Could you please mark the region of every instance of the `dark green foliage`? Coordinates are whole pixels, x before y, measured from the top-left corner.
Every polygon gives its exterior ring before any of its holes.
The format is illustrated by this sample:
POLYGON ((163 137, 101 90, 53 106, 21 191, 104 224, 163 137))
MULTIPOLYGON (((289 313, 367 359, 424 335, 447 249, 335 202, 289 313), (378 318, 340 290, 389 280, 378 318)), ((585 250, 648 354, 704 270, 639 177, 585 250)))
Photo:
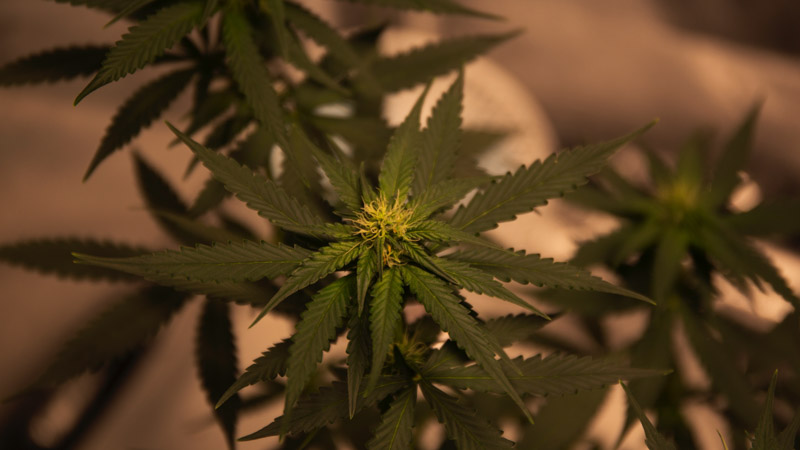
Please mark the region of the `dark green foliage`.
MULTIPOLYGON (((479 234, 574 190, 604 166, 616 149, 642 134, 648 127, 609 142, 563 151, 497 178, 486 174, 475 158, 511 130, 462 131, 464 65, 517 33, 507 33, 451 38, 387 58, 375 49, 384 26, 344 34, 304 7, 290 1, 63 0, 112 13, 111 21, 131 21, 130 30, 110 49, 98 47, 66 48, 23 58, 0 69, 0 85, 54 81, 96 72, 75 103, 100 87, 153 65, 173 65, 139 89, 118 109, 85 175, 151 125, 187 87, 193 91, 186 123, 169 129, 193 152, 187 175, 201 163, 211 174, 189 205, 155 167, 135 153, 134 165, 145 208, 180 248, 155 252, 85 240, 36 241, 0 247, 0 259, 48 273, 80 279, 128 280, 141 278, 164 287, 147 286, 99 316, 65 346, 33 388, 51 386, 140 348, 193 294, 204 295, 195 348, 198 376, 230 448, 235 445, 238 416, 256 403, 283 395, 283 416, 241 440, 280 435, 284 449, 299 445, 330 447, 343 440, 356 448, 408 448, 416 444, 416 425, 435 416, 444 425, 449 440, 444 445, 468 449, 512 447, 493 422, 500 416, 533 419, 522 397, 570 394, 600 388, 619 380, 664 374, 664 369, 632 369, 619 358, 578 356, 508 357, 505 347, 543 339, 537 331, 551 319, 529 296, 507 288, 506 282, 605 294, 599 305, 616 302, 650 308, 648 297, 608 283, 577 266, 497 246, 479 234), (257 319, 277 313, 295 323, 293 336, 271 347, 238 377, 231 302, 261 309, 257 319), (456 70, 459 76, 437 103, 424 128, 421 124, 426 89, 400 126, 392 130, 381 116, 384 95, 423 84, 456 70), (531 313, 486 320, 460 295, 462 290, 509 302, 531 313), (228 196, 242 202, 265 220, 270 239, 232 220, 225 210, 228 196), (328 361, 323 358, 337 338, 347 339, 346 359, 328 361), (484 393, 495 394, 497 417, 474 412, 487 398, 484 393), (306 50, 306 37, 326 51, 318 62, 306 50), (422 304, 426 313, 412 321, 405 306, 422 304), (325 116, 326 106, 344 110, 343 115, 325 116)), ((719 233, 715 260, 727 264, 731 279, 764 281, 789 298, 793 295, 772 266, 748 244, 719 233), (751 259, 747 266, 735 264, 743 255, 751 259)), ((652 242, 661 242, 657 267, 668 275, 655 291, 662 296, 680 276, 681 251, 694 243, 679 233, 656 241, 652 227, 619 248, 633 255, 652 242)), ((453 0, 362 0, 366 4, 490 18, 453 0)), ((726 180, 719 196, 729 194, 732 173, 741 169, 747 132, 733 140, 719 177, 726 180)), ((744 214, 738 224, 720 225, 738 230, 762 225, 744 214)), ((696 161, 686 157, 687 173, 698 176, 696 161)), ((706 334, 711 349, 717 335, 706 334)))
POLYGON ((75 47, 59 48, 24 57, 0 67, 0 86, 8 86, 68 80, 78 76, 87 76, 99 70, 105 55, 110 47, 102 46, 85 46, 83 47, 75 47))

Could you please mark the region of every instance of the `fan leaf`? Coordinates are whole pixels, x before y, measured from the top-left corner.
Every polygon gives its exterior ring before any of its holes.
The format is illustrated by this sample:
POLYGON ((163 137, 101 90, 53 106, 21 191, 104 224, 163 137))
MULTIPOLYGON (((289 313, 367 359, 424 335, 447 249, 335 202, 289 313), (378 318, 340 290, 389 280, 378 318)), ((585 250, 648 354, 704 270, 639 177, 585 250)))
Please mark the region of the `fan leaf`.
POLYGON ((325 235, 325 229, 319 225, 323 221, 272 181, 255 173, 249 168, 240 164, 231 158, 214 152, 196 142, 178 130, 168 123, 172 131, 186 143, 203 163, 219 181, 225 184, 226 188, 260 215, 272 221, 275 225, 288 230, 316 236, 325 235))
MULTIPOLYGON (((202 386, 206 393, 210 405, 214 406, 227 389, 237 378, 237 362, 236 347, 232 330, 229 305, 209 298, 205 303, 198 326, 196 353, 197 366, 202 386)), ((224 431, 229 448, 233 448, 238 410, 241 402, 237 395, 213 412, 224 431)))
POLYGON ((76 105, 91 92, 109 83, 120 79, 130 74, 152 62, 166 50, 170 48, 199 24, 203 13, 203 4, 195 2, 182 2, 165 7, 142 22, 130 28, 107 54, 98 73, 75 99, 76 105))
POLYGON ((141 254, 149 251, 144 248, 96 240, 72 238, 52 238, 26 241, 0 246, 0 260, 16 266, 46 274, 52 274, 60 277, 78 280, 135 281, 138 277, 105 268, 74 264, 72 252, 87 253, 107 257, 126 257, 141 254))
POLYGON ((423 395, 435 413, 439 421, 445 425, 448 437, 456 442, 459 449, 468 450, 477 449, 505 449, 513 447, 513 443, 501 437, 501 431, 476 415, 474 409, 467 407, 456 399, 435 387, 427 381, 423 381, 420 385, 423 395))
POLYGON ((383 272, 380 278, 374 285, 371 292, 372 300, 370 304, 370 324, 372 348, 372 363, 367 383, 366 392, 371 392, 380 377, 387 355, 391 349, 400 326, 403 295, 403 279, 399 269, 394 266, 383 272))
POLYGON ((603 143, 576 148, 553 154, 543 161, 537 161, 528 167, 522 166, 513 174, 509 173, 479 193, 465 206, 459 207, 451 221, 452 226, 468 232, 479 232, 495 228, 498 223, 515 219, 518 214, 531 211, 538 206, 545 205, 548 199, 560 197, 586 183, 588 176, 596 173, 604 167, 608 158, 620 147, 639 136, 652 126, 655 122, 625 136, 603 143))
POLYGON ((170 73, 138 89, 117 111, 90 163, 84 177, 84 181, 88 179, 98 165, 115 151, 120 149, 136 136, 163 112, 178 96, 188 84, 194 73, 194 69, 186 69, 170 73))
POLYGON ((419 160, 416 166, 412 189, 415 195, 423 194, 433 186, 450 178, 457 159, 461 136, 461 116, 463 96, 464 75, 463 69, 448 91, 443 94, 435 106, 428 121, 426 129, 422 131, 421 145, 419 155, 419 160))
POLYGON ((188 279, 204 282, 225 282, 255 281, 264 278, 272 278, 289 273, 296 268, 309 256, 310 252, 299 247, 291 247, 280 244, 276 246, 265 242, 242 241, 237 243, 216 243, 211 246, 200 244, 193 248, 183 247, 179 250, 168 250, 147 255, 123 258, 113 258, 74 254, 79 262, 118 270, 140 276, 153 276, 159 278, 188 279))
POLYGON ((345 241, 341 242, 335 242, 323 247, 304 261, 287 279, 279 290, 270 300, 253 322, 251 327, 256 323, 274 307, 290 295, 316 282, 326 276, 333 273, 354 260, 361 250, 362 241, 345 241))
POLYGON ((318 364, 322 359, 323 353, 329 349, 331 340, 336 337, 337 329, 342 326, 349 301, 355 296, 355 280, 353 276, 346 276, 335 281, 318 292, 308 305, 296 327, 296 331, 289 352, 289 358, 287 368, 287 385, 284 412, 289 411, 295 404, 306 385, 312 378, 318 364))
POLYGON ((468 263, 472 266, 492 274, 496 278, 503 281, 514 281, 524 284, 533 284, 540 287, 544 287, 602 292, 625 296, 652 303, 650 299, 634 292, 610 284, 582 269, 563 262, 555 262, 549 258, 543 258, 535 254, 526 254, 522 251, 513 252, 488 248, 461 250, 446 257, 468 263))
POLYGON ((388 198, 396 197, 402 200, 406 199, 414 174, 414 169, 417 159, 419 143, 421 138, 419 128, 421 108, 428 90, 427 86, 420 96, 409 114, 395 131, 388 144, 379 176, 379 188, 388 198))
POLYGON ((416 385, 404 390, 397 395, 381 418, 381 423, 375 431, 373 437, 367 444, 367 449, 382 450, 405 450, 410 448, 413 437, 414 415, 417 392, 416 385))
POLYGON ((519 395, 514 389, 501 367, 500 362, 495 359, 495 352, 507 359, 501 347, 469 313, 453 293, 451 288, 442 281, 429 273, 414 266, 407 265, 402 267, 402 274, 406 284, 424 306, 426 310, 441 327, 443 331, 448 332, 451 338, 495 380, 528 417, 532 420, 519 395))
POLYGON ((57 48, 26 56, 6 64, 0 68, 0 86, 14 86, 38 83, 49 83, 71 79, 80 76, 87 76, 99 70, 103 60, 110 47, 104 46, 87 45, 87 46, 74 46, 62 48, 57 48))
POLYGON ((291 340, 285 339, 267 350, 250 365, 245 371, 220 397, 215 407, 218 408, 242 389, 260 382, 270 380, 286 374, 291 340))
POLYGON ((645 432, 645 442, 649 450, 677 450, 674 444, 666 439, 663 435, 660 434, 647 417, 642 409, 628 388, 624 383, 620 383, 624 389, 628 398, 629 404, 641 422, 645 432))
POLYGON ((386 92, 395 92, 428 82, 434 78, 460 68, 466 63, 499 44, 516 36, 520 33, 516 31, 509 33, 480 35, 447 39, 408 51, 395 56, 376 59, 369 68, 372 74, 386 92))

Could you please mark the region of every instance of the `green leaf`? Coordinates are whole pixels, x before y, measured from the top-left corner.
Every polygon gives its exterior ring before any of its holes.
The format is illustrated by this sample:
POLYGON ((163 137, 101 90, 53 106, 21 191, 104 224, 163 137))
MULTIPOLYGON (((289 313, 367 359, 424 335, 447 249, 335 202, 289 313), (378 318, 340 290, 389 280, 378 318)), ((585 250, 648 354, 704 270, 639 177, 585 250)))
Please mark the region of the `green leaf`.
POLYGON ((366 296, 373 278, 378 269, 379 262, 377 249, 372 247, 364 247, 358 260, 357 265, 357 290, 358 314, 360 315, 363 310, 366 296))
POLYGON ((199 24, 203 10, 203 5, 195 2, 182 2, 165 7, 141 23, 130 28, 107 54, 100 70, 74 101, 76 105, 85 97, 95 90, 109 83, 120 79, 130 74, 152 62, 166 50, 170 48, 199 24))
MULTIPOLYGON (((201 129, 208 125, 228 111, 237 102, 237 96, 235 92, 226 89, 220 91, 208 92, 202 99, 193 105, 191 113, 190 122, 186 129, 185 134, 191 136, 201 129)), ((176 137, 169 145, 172 146, 180 142, 180 139, 176 137)))
POLYGON ((426 83, 436 77, 460 68, 466 63, 499 44, 518 35, 518 30, 510 33, 481 35, 453 38, 447 39, 408 51, 391 57, 376 58, 369 69, 386 92, 394 92, 409 88, 422 83, 426 83))
POLYGON ((373 437, 367 444, 367 449, 384 450, 405 450, 411 448, 413 436, 414 415, 417 391, 416 386, 411 386, 397 395, 381 418, 381 423, 375 431, 373 437))
POLYGON ((107 129, 98 149, 95 153, 84 176, 85 182, 100 163, 108 157, 115 151, 120 149, 136 136, 164 111, 184 89, 188 84, 195 71, 191 68, 170 73, 147 84, 136 91, 118 110, 107 129))
POLYGON ((444 222, 435 220, 424 220, 414 224, 408 231, 408 235, 411 240, 418 239, 432 241, 444 244, 450 243, 457 244, 469 244, 482 247, 487 247, 495 249, 499 251, 506 251, 490 241, 466 232, 459 230, 444 222))
POLYGON ((52 387, 87 371, 96 371, 109 361, 120 358, 144 343, 160 329, 185 302, 187 296, 167 288, 151 287, 129 295, 112 305, 89 322, 71 339, 67 341, 50 361, 46 370, 33 384, 32 389, 52 387))
POLYGON ((329 135, 338 136, 358 148, 368 149, 371 153, 376 153, 385 151, 392 133, 388 126, 383 119, 374 117, 362 116, 355 116, 342 118, 334 117, 313 116, 307 118, 312 125, 329 135))
POLYGON ((272 278, 289 273, 296 268, 309 256, 310 252, 299 247, 292 247, 279 244, 273 245, 266 242, 240 241, 242 242, 215 243, 210 246, 199 244, 195 248, 183 247, 179 250, 169 250, 145 255, 123 258, 113 258, 79 254, 74 254, 79 262, 118 270, 129 273, 146 277, 184 279, 206 282, 230 282, 254 281, 264 278, 272 278))
POLYGON ((547 315, 514 294, 497 281, 493 279, 492 275, 482 270, 473 267, 467 263, 452 259, 448 259, 425 255, 424 251, 411 253, 412 258, 420 257, 418 262, 430 270, 451 281, 458 287, 479 294, 484 294, 507 301, 513 304, 526 309, 544 318, 549 319, 547 315))
POLYGON ((423 194, 433 186, 450 179, 457 157, 461 135, 461 116, 463 96, 464 74, 462 70, 454 83, 440 98, 435 106, 427 123, 427 127, 422 133, 421 145, 418 164, 416 166, 412 189, 415 195, 423 194))
POLYGON ((230 8, 225 11, 223 18, 223 42, 225 46, 228 66, 237 84, 252 108, 254 114, 261 124, 271 132, 278 144, 287 154, 291 158, 292 154, 287 137, 283 115, 277 94, 272 86, 272 79, 253 39, 251 26, 242 12, 230 8))
POLYGON ((359 394, 361 391, 361 383, 366 370, 369 365, 371 344, 369 338, 369 321, 367 315, 362 315, 360 312, 358 316, 353 315, 348 327, 350 330, 347 335, 348 343, 346 350, 347 356, 347 378, 349 418, 352 419, 356 412, 359 394))
POLYGON ((172 131, 186 143, 203 163, 219 181, 225 184, 226 188, 260 215, 272 221, 275 225, 288 230, 311 235, 323 235, 325 230, 320 227, 322 219, 316 216, 306 207, 290 196, 272 181, 256 173, 232 159, 212 151, 194 141, 168 123, 172 131))
POLYGON ((555 262, 550 258, 542 258, 536 254, 526 254, 522 251, 513 252, 488 248, 478 248, 455 252, 446 257, 468 263, 472 266, 492 274, 496 278, 503 281, 514 281, 524 284, 530 283, 542 287, 603 292, 625 296, 647 302, 652 303, 650 299, 634 292, 610 284, 582 269, 563 262, 555 262))
POLYGON ((488 333, 492 335, 499 343, 503 347, 507 347, 512 345, 517 342, 525 340, 540 328, 551 322, 538 315, 523 314, 513 315, 509 315, 493 319, 487 320, 484 325, 488 333))
POLYGON ((628 388, 624 383, 620 383, 624 389, 628 398, 629 404, 635 412, 641 422, 645 432, 646 444, 650 450, 676 450, 676 446, 659 433, 644 413, 636 400, 633 396, 628 388))
POLYGON ((473 177, 452 179, 435 184, 414 197, 411 201, 409 207, 413 212, 413 219, 430 217, 433 214, 440 210, 449 208, 462 199, 471 191, 484 185, 491 181, 491 177, 480 177, 473 177))
MULTIPOLYGON (((301 398, 297 405, 292 411, 289 425, 287 429, 291 433, 300 433, 311 432, 348 415, 347 387, 344 383, 334 382, 332 386, 322 388, 316 393, 301 398)), ((370 406, 401 388, 409 385, 409 381, 404 378, 396 377, 383 377, 369 396, 358 395, 357 411, 370 406)), ((283 426, 284 415, 269 425, 249 435, 239 438, 240 441, 247 441, 272 436, 278 436, 283 426)))
POLYGON ((136 255, 149 251, 144 248, 104 241, 73 238, 52 238, 24 241, 0 246, 0 260, 16 266, 46 274, 52 274, 60 277, 78 280, 134 281, 138 278, 114 270, 75 264, 71 252, 88 253, 108 257, 123 257, 136 255))
POLYGON ((370 393, 375 386, 381 374, 387 355, 390 351, 395 340, 395 336, 401 326, 401 314, 403 298, 403 279, 399 269, 395 267, 383 271, 381 278, 374 285, 371 292, 372 300, 370 304, 370 324, 372 348, 372 362, 365 392, 370 393))
POLYGON ((88 8, 92 8, 101 10, 107 12, 117 13, 125 8, 130 1, 131 0, 51 0, 57 3, 67 3, 74 6, 84 6, 88 8))
POLYGON ((582 440, 586 430, 606 397, 606 391, 601 389, 579 392, 578 394, 560 397, 548 397, 546 402, 537 412, 535 418, 537 422, 533 425, 524 425, 521 439, 517 441, 516 448, 523 449, 564 449, 575 448, 576 441, 582 440))
POLYGON ((739 172, 745 167, 752 143, 755 126, 761 106, 756 104, 748 113, 724 148, 723 153, 716 165, 712 178, 712 183, 705 199, 706 203, 713 208, 719 207, 727 200, 739 181, 739 172))
MULTIPOLYGON (((628 379, 661 375, 667 373, 662 370, 641 369, 633 368, 612 359, 597 359, 590 357, 580 357, 572 355, 554 355, 544 358, 539 355, 526 359, 519 357, 513 359, 514 366, 520 371, 521 375, 511 370, 506 370, 507 376, 516 391, 529 395, 540 396, 572 394, 579 391, 597 389, 616 383, 620 379, 628 379)), ((504 393, 504 389, 478 365, 463 367, 438 367, 423 373, 424 378, 429 381, 446 385, 459 389, 468 389, 481 392, 504 393)))
POLYGON ((323 247, 304 261, 302 265, 292 272, 277 293, 273 296, 251 325, 251 327, 256 323, 274 307, 290 295, 312 284, 348 264, 360 254, 362 241, 345 241, 343 242, 335 242, 323 247))
POLYGON ((480 449, 504 449, 513 447, 513 443, 501 437, 501 431, 476 415, 474 409, 466 406, 455 398, 440 390, 427 381, 423 381, 420 385, 423 395, 435 413, 440 423, 445 425, 448 437, 456 442, 459 449, 465 450, 480 449))
POLYGON ((324 152, 311 142, 297 124, 292 129, 292 136, 295 137, 294 142, 295 147, 305 146, 317 161, 327 177, 330 181, 339 198, 352 213, 360 210, 362 206, 360 183, 358 172, 351 166, 347 163, 339 161, 334 157, 324 152))
POLYGON ((343 96, 349 96, 350 94, 348 90, 344 88, 333 78, 311 59, 298 37, 284 27, 282 31, 286 34, 286 39, 288 51, 288 62, 306 74, 308 78, 343 96))
POLYGON ((355 294, 355 280, 353 276, 347 276, 339 279, 319 291, 308 305, 296 327, 289 353, 289 357, 287 369, 287 384, 284 413, 288 412, 294 405, 305 387, 313 376, 317 365, 322 359, 323 353, 329 349, 331 340, 336 337, 338 328, 342 326, 349 302, 355 294))
POLYGON ((217 402, 216 408, 220 407, 229 399, 242 389, 251 385, 285 375, 287 369, 287 365, 291 343, 290 339, 285 339, 267 350, 248 367, 245 371, 224 393, 217 402))
POLYGON ((421 108, 428 90, 428 85, 423 91, 411 111, 400 126, 396 130, 391 138, 383 160, 379 177, 379 189, 389 198, 397 197, 404 201, 408 193, 414 174, 414 169, 417 159, 419 143, 421 138, 419 128, 421 108))
POLYGON ((643 133, 655 123, 655 122, 625 136, 603 143, 568 150, 553 154, 543 161, 537 161, 527 168, 523 165, 514 174, 508 173, 501 179, 479 193, 465 206, 459 207, 451 221, 451 225, 468 232, 478 232, 495 228, 498 223, 515 219, 517 214, 528 212, 538 206, 546 204, 548 199, 559 197, 586 183, 588 176, 598 172, 605 165, 608 158, 620 147, 643 133))
POLYGON ((795 413, 793 418, 789 425, 782 432, 778 434, 777 438, 779 447, 780 450, 794 450, 795 441, 797 433, 800 428, 800 408, 795 413))
POLYGON ((402 267, 402 272, 405 282, 423 305, 426 310, 441 327, 443 331, 448 332, 451 338, 495 380, 531 421, 530 414, 518 394, 513 388, 508 378, 502 369, 499 361, 495 360, 495 353, 507 359, 501 347, 486 331, 461 303, 458 297, 454 295, 451 288, 442 281, 429 273, 414 266, 407 265, 402 267))
POLYGON ((26 56, 6 64, 0 67, 0 86, 13 86, 37 83, 50 83, 74 78, 78 76, 88 76, 100 69, 103 60, 110 47, 106 46, 86 45, 88 46, 74 46, 62 48, 57 48, 26 56))
POLYGON ((284 59, 287 59, 288 53, 289 37, 285 25, 285 9, 283 0, 259 0, 260 7, 269 15, 276 34, 278 46, 280 53, 284 59))
MULTIPOLYGON (((236 347, 232 330, 229 305, 209 298, 205 303, 198 325, 196 352, 197 365, 201 383, 212 408, 227 389, 237 378, 237 362, 236 347)), ((217 420, 223 429, 229 448, 233 448, 236 424, 240 402, 238 395, 214 411, 217 420)))

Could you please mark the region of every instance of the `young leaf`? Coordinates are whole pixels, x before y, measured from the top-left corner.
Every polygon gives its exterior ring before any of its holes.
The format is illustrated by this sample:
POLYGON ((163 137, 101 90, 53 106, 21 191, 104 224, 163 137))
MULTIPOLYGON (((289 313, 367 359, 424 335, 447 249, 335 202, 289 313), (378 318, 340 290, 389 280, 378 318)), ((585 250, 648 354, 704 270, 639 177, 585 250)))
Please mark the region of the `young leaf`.
POLYGON ((136 136, 164 111, 181 92, 186 87, 194 73, 194 69, 186 69, 170 73, 140 88, 119 108, 108 127, 99 147, 95 153, 84 176, 85 182, 100 163, 115 151, 121 148, 136 136))
POLYGON ((37 83, 49 83, 71 79, 78 76, 88 76, 100 69, 103 60, 110 47, 104 46, 87 45, 79 47, 75 46, 63 48, 57 48, 26 56, 6 64, 0 68, 0 86, 13 86, 37 83))
POLYGON ((625 391, 630 405, 641 422, 644 429, 646 438, 645 442, 649 450, 677 450, 674 444, 666 439, 664 436, 659 433, 644 413, 636 400, 633 396, 628 388, 624 383, 620 383, 625 391))
MULTIPOLYGON (((546 358, 539 356, 526 359, 519 357, 512 360, 515 366, 522 374, 507 370, 507 375, 516 391, 530 395, 539 396, 571 394, 580 391, 601 388, 617 382, 621 378, 628 379, 666 374, 665 371, 632 368, 610 359, 596 359, 588 357, 554 355, 546 358)), ((423 377, 429 381, 448 385, 458 389, 468 389, 481 392, 504 393, 504 389, 478 365, 463 367, 438 367, 424 372, 423 377)))
POLYGON ((130 74, 152 62, 166 50, 170 48, 193 29, 199 22, 202 16, 203 5, 195 2, 182 2, 165 7, 141 23, 130 28, 128 33, 124 35, 107 54, 101 68, 92 80, 75 99, 76 106, 85 97, 96 89, 130 74))
POLYGON ((412 200, 409 207, 413 212, 413 219, 429 217, 437 211, 451 207, 460 200, 464 198, 469 192, 486 184, 491 181, 491 177, 476 176, 478 177, 460 178, 447 180, 436 184, 428 188, 420 194, 416 194, 412 200))
POLYGON ((113 281, 133 281, 139 278, 114 270, 75 264, 71 252, 88 253, 106 257, 127 257, 147 252, 147 249, 105 241, 85 240, 74 238, 54 238, 50 239, 33 240, 4 245, 0 246, 0 260, 16 266, 46 274, 53 274, 59 277, 81 280, 85 279, 113 281))
POLYGON ((506 251, 495 244, 487 240, 466 232, 459 230, 444 222, 434 219, 432 220, 423 220, 413 225, 408 232, 409 239, 420 239, 445 244, 449 243, 468 244, 483 247, 487 247, 495 249, 499 251, 506 251))
POLYGON ((377 58, 369 68, 370 72, 378 81, 385 91, 394 92, 409 88, 419 84, 428 82, 434 78, 460 68, 469 61, 486 52, 493 47, 519 34, 518 30, 510 33, 481 35, 453 38, 444 40, 408 51, 392 57, 377 58))
POLYGON ((438 101, 432 112, 427 124, 427 128, 422 132, 421 146, 419 154, 419 160, 416 166, 412 189, 416 196, 422 194, 436 184, 450 179, 457 156, 461 135, 461 116, 464 80, 464 73, 462 69, 457 79, 438 101))
POLYGON ((428 90, 428 85, 423 91, 411 111, 403 122, 395 131, 389 142, 384 158, 379 177, 379 189, 390 198, 395 197, 405 199, 409 190, 414 174, 414 168, 416 163, 420 138, 419 128, 421 108, 428 90))
POLYGON ((304 261, 302 265, 293 272, 252 323, 251 327, 256 323, 274 307, 290 295, 310 285, 350 263, 355 259, 361 250, 362 241, 345 241, 332 243, 322 248, 304 261))
POLYGON ((715 168, 710 189, 707 194, 706 203, 713 208, 717 208, 726 201, 739 181, 739 171, 743 169, 751 148, 756 121, 760 110, 760 104, 751 109, 730 140, 726 145, 724 151, 715 168))
POLYGON ((420 385, 423 395, 435 413, 440 423, 445 425, 448 437, 456 442, 459 448, 464 450, 481 449, 505 449, 514 447, 512 442, 501 437, 501 431, 489 424, 483 419, 476 416, 475 412, 472 408, 466 407, 455 398, 438 389, 429 382, 423 381, 420 385))
POLYGON ((367 449, 382 450, 405 450, 411 447, 413 435, 414 417, 417 391, 416 386, 411 386, 397 395, 381 418, 381 423, 375 431, 373 437, 367 444, 367 449))
MULTIPOLYGON (((202 386, 206 392, 209 403, 214 406, 225 391, 236 379, 237 363, 236 348, 231 328, 229 305, 209 298, 205 303, 198 326, 196 352, 197 366, 202 386)), ((240 400, 237 395, 233 399, 214 411, 217 420, 223 428, 229 448, 233 448, 235 431, 240 400)))
POLYGON ((308 305, 296 327, 296 332, 292 339, 287 368, 287 384, 284 413, 287 413, 295 404, 306 385, 313 376, 317 365, 322 359, 323 354, 330 346, 330 341, 335 338, 337 329, 342 326, 349 302, 355 294, 355 280, 353 276, 347 276, 339 279, 319 291, 308 305))
POLYGON ((499 222, 513 220, 519 214, 531 211, 538 206, 546 204, 548 199, 559 197, 586 183, 588 176, 598 172, 605 164, 608 158, 620 147, 643 133, 652 126, 654 122, 625 136, 603 143, 568 150, 553 154, 543 161, 537 161, 527 168, 522 166, 514 174, 508 173, 501 179, 473 197, 466 207, 462 206, 456 212, 451 221, 451 225, 468 232, 478 232, 495 228, 499 222))
POLYGON ((272 181, 256 173, 232 159, 214 152, 197 143, 168 123, 172 131, 185 142, 218 180, 224 183, 227 189, 233 193, 249 207, 257 211, 259 215, 272 221, 275 225, 288 230, 306 234, 317 235, 324 234, 324 230, 319 230, 322 219, 316 216, 306 207, 290 196, 272 181))
MULTIPOLYGON (((347 388, 344 383, 334 382, 332 386, 321 388, 318 392, 302 398, 292 411, 289 425, 287 429, 289 433, 300 433, 311 432, 340 418, 346 417, 348 413, 347 388)), ((409 385, 409 380, 399 377, 383 377, 369 396, 358 395, 357 411, 370 406, 401 388, 409 385)), ((281 416, 269 425, 249 435, 239 438, 240 442, 278 435, 284 426, 285 416, 281 416)))
POLYGON ((280 147, 292 158, 292 153, 288 141, 282 111, 277 94, 273 89, 271 77, 252 37, 252 29, 245 16, 239 11, 228 7, 223 17, 223 42, 226 49, 227 63, 236 82, 252 108, 255 116, 264 127, 270 130, 280 147))
POLYGON ((41 388, 52 387, 86 371, 95 371, 109 361, 123 356, 143 343, 155 334, 185 302, 187 296, 168 288, 150 287, 130 295, 111 306, 92 320, 71 339, 65 343, 51 361, 47 369, 34 383, 32 388, 41 388))
POLYGON ((453 293, 451 288, 440 280, 426 271, 410 265, 402 266, 402 274, 406 284, 424 306, 426 310, 441 327, 443 331, 448 332, 451 338, 495 380, 528 417, 532 421, 530 414, 518 394, 513 388, 499 362, 494 358, 496 351, 501 357, 505 356, 502 348, 481 326, 469 313, 453 293))
POLYGON ((291 340, 286 339, 271 347, 255 360, 245 371, 224 393, 219 399, 215 407, 218 408, 243 388, 256 384, 256 383, 273 379, 279 376, 284 376, 286 372, 291 340))
POLYGON ((477 248, 456 252, 445 257, 465 262, 475 267, 492 274, 496 278, 503 281, 514 281, 524 284, 530 283, 540 287, 544 286, 552 288, 597 291, 626 296, 647 302, 652 303, 650 299, 634 292, 610 284, 582 269, 566 263, 555 262, 549 258, 543 258, 535 254, 525 254, 523 250, 517 252, 498 250, 490 248, 477 248))
POLYGON ((372 288, 372 300, 370 304, 370 324, 372 348, 372 362, 365 392, 370 393, 376 384, 381 374, 386 357, 394 342, 396 333, 400 326, 403 295, 403 280, 399 268, 392 267, 383 271, 382 275, 372 288))

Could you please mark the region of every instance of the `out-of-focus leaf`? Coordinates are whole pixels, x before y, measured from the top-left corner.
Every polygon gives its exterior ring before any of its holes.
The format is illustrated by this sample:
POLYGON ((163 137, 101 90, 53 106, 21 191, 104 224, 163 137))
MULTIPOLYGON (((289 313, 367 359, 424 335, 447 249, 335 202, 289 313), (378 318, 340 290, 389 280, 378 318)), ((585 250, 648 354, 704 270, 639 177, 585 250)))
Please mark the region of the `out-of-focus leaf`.
POLYGON ((100 69, 103 60, 110 47, 106 46, 86 45, 51 49, 17 59, 0 67, 0 86, 12 86, 37 83, 49 83, 71 79, 78 76, 88 76, 100 69))

